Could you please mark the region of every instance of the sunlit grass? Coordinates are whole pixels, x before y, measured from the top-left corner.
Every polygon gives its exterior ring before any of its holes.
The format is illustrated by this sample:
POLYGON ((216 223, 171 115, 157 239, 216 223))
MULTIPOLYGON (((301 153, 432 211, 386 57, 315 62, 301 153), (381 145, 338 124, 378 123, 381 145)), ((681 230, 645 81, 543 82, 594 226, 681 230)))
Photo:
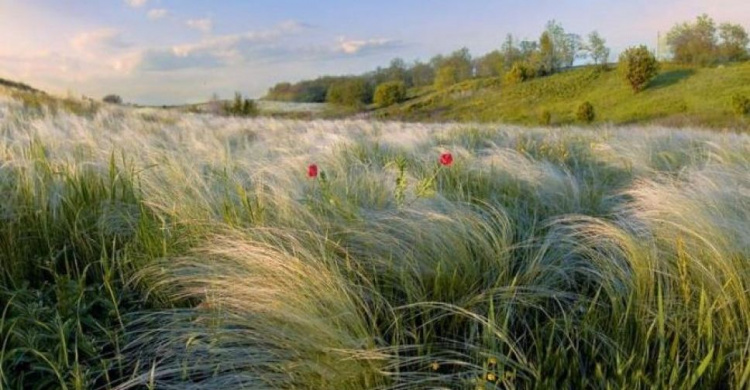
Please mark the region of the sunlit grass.
POLYGON ((750 384, 750 155, 749 136, 656 128, 544 129, 501 126, 223 118, 155 111, 145 114, 109 108, 84 117, 58 112, 28 115, 21 102, 3 101, 0 122, 0 293, 0 388, 307 388, 311 389, 514 388, 744 388, 750 384), (452 165, 440 165, 437 158, 446 151, 454 156, 452 165), (316 179, 306 175, 311 162, 321 169, 316 179))

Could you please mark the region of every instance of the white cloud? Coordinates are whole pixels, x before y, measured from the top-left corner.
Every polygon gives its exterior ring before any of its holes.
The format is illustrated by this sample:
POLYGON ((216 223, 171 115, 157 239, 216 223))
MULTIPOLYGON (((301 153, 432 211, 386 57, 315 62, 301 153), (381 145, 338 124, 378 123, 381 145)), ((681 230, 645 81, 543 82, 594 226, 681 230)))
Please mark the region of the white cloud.
POLYGON ((202 19, 191 19, 186 21, 186 25, 190 28, 198 30, 207 33, 211 31, 213 27, 213 23, 211 19, 207 18, 202 19))
POLYGON ((343 38, 339 38, 338 46, 338 50, 347 54, 357 54, 379 48, 392 48, 400 45, 400 42, 395 40, 382 38, 362 40, 354 40, 343 38))
POLYGON ((125 0, 125 3, 129 6, 133 8, 139 8, 143 6, 147 3, 148 0, 125 0))
POLYGON ((147 12, 147 15, 148 19, 153 20, 158 20, 163 18, 167 16, 169 10, 165 9, 152 9, 147 12))
POLYGON ((111 28, 106 28, 82 33, 70 40, 71 46, 75 49, 82 52, 87 52, 105 49, 121 49, 129 47, 131 45, 123 40, 119 31, 111 28))

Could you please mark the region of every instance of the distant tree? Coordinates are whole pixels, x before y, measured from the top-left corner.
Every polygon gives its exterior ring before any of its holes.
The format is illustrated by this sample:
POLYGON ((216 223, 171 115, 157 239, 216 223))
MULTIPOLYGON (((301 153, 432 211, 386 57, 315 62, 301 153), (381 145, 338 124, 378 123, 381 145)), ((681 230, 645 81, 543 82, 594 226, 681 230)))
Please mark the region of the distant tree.
POLYGON ((620 72, 635 92, 639 92, 645 88, 650 80, 654 78, 658 73, 659 69, 659 64, 654 55, 650 52, 646 46, 642 45, 638 47, 631 47, 620 54, 618 67, 620 72))
POLYGON ((349 78, 335 83, 330 86, 327 93, 326 101, 333 104, 338 105, 354 107, 361 107, 369 101, 369 89, 363 78, 349 78))
POLYGON ((407 85, 411 85, 411 81, 407 71, 407 66, 404 60, 400 58, 395 58, 391 60, 389 67, 385 71, 386 76, 385 81, 402 81, 407 85))
POLYGON ((593 105, 587 101, 582 103, 578 107, 576 112, 576 116, 577 120, 584 123, 588 123, 592 122, 595 118, 595 113, 593 105))
POLYGON ((545 31, 551 40, 554 49, 553 62, 553 67, 552 71, 556 72, 563 68, 571 67, 581 47, 581 40, 579 36, 575 34, 571 34, 567 33, 559 22, 552 20, 547 23, 545 31))
POLYGON ((515 84, 520 83, 530 78, 530 71, 525 64, 520 62, 516 62, 508 72, 504 75, 504 79, 505 83, 510 84, 515 84))
POLYGON ((254 116, 258 115, 259 111, 256 104, 254 100, 244 98, 240 92, 236 92, 232 103, 226 103, 224 108, 224 112, 229 115, 238 116, 254 116))
POLYGON ((380 84, 375 90, 373 101, 378 107, 385 107, 402 102, 406 99, 407 89, 403 81, 391 81, 380 84))
POLYGON ((457 68, 454 65, 446 64, 440 67, 437 71, 434 82, 435 89, 443 89, 455 84, 459 81, 458 72, 457 68))
POLYGON ((718 46, 718 49, 720 60, 725 62, 732 61, 741 61, 746 60, 750 56, 748 52, 748 45, 750 42, 747 31, 741 25, 737 24, 724 23, 719 26, 719 36, 721 41, 718 46))
POLYGON ((122 104, 123 100, 122 99, 119 95, 114 94, 110 94, 103 97, 102 101, 106 103, 113 104, 122 104))
POLYGON ((684 23, 676 25, 667 33, 667 42, 672 52, 674 61, 682 63, 703 66, 708 65, 716 61, 717 57, 717 50, 716 27, 712 18, 705 14, 697 18, 694 23, 684 23))
POLYGON ((504 62, 504 71, 510 70, 513 65, 517 62, 521 60, 521 54, 520 50, 516 45, 513 36, 509 33, 502 45, 500 50, 503 56, 504 62))
POLYGON ((455 70, 456 82, 458 82, 469 79, 473 76, 473 69, 471 57, 469 50, 465 47, 453 52, 450 56, 446 57, 441 66, 452 66, 455 70))
POLYGON ((428 64, 416 61, 410 69, 409 71, 412 82, 414 86, 424 86, 432 84, 434 81, 435 73, 433 68, 428 64))
POLYGON ((497 77, 504 73, 504 58, 501 52, 496 50, 476 59, 475 63, 476 75, 479 77, 497 77))
POLYGON ((597 31, 592 31, 588 36, 588 43, 586 49, 595 65, 606 65, 608 61, 610 53, 610 49, 605 46, 606 42, 599 34, 597 31))
POLYGON ((539 59, 536 71, 536 74, 540 76, 551 74, 556 68, 555 48, 551 38, 549 32, 545 31, 541 35, 539 43, 539 59))

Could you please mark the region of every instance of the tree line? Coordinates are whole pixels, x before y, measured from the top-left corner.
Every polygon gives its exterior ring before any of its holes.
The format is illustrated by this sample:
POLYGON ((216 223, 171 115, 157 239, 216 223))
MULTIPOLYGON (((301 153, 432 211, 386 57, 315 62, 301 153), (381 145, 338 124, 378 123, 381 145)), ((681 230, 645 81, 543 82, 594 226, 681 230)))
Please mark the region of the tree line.
MULTIPOLYGON (((340 105, 359 106, 375 103, 380 106, 396 103, 406 98, 407 88, 432 86, 437 89, 442 89, 472 78, 502 77, 505 83, 519 83, 533 78, 551 75, 572 67, 577 60, 586 60, 593 65, 606 67, 610 59, 610 51, 604 38, 595 30, 584 37, 567 31, 558 21, 550 20, 537 40, 519 40, 511 34, 507 35, 499 48, 479 57, 473 57, 465 47, 446 55, 437 55, 426 62, 417 60, 410 64, 400 58, 393 59, 389 65, 357 76, 328 76, 296 83, 279 83, 269 89, 266 99, 296 102, 327 102, 340 105)), ((728 23, 716 24, 710 16, 703 14, 694 21, 676 24, 668 33, 666 39, 673 62, 698 66, 704 66, 747 60, 750 56, 748 50, 748 34, 741 25, 728 23)), ((644 60, 644 56, 654 56, 645 46, 628 48, 620 57, 620 62, 625 59, 641 68, 644 72, 624 71, 626 78, 636 91, 642 89, 658 69, 655 58, 652 62, 644 60)))

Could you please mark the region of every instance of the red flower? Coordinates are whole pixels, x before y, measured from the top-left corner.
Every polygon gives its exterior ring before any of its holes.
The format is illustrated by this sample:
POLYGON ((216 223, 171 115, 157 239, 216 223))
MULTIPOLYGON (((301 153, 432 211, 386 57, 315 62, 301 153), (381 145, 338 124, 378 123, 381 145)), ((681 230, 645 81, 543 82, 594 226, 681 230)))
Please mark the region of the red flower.
POLYGON ((318 173, 318 166, 315 164, 310 164, 308 167, 308 177, 313 178, 317 177, 318 173))
POLYGON ((453 158, 451 153, 447 152, 441 154, 440 159, 439 161, 441 165, 447 166, 451 165, 453 162, 453 158))

